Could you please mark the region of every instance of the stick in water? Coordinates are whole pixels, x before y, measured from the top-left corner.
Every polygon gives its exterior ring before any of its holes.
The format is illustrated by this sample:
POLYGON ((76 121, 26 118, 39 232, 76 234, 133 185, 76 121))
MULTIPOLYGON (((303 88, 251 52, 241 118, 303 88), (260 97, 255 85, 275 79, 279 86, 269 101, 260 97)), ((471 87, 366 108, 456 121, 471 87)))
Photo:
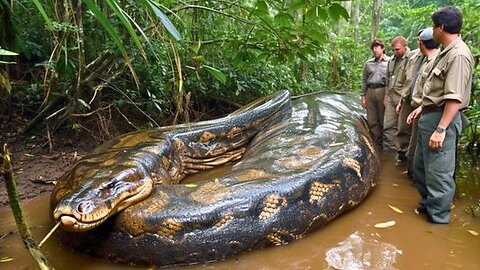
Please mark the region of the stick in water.
POLYGON ((36 262, 41 270, 50 270, 54 269, 49 263, 46 258, 41 252, 32 235, 23 215, 23 210, 21 206, 17 188, 13 172, 13 168, 11 163, 10 154, 6 144, 4 144, 3 149, 3 175, 7 187, 7 191, 12 211, 21 237, 25 245, 36 262))
POLYGON ((60 226, 61 222, 60 220, 52 229, 42 240, 39 244, 38 247, 41 247, 44 243, 56 230, 56 229, 60 226))

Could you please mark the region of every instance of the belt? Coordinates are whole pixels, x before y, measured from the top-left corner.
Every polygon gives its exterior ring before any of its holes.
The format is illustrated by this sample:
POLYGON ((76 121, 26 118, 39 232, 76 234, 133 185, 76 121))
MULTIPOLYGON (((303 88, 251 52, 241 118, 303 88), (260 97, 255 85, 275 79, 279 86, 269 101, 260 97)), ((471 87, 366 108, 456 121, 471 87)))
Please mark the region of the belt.
POLYGON ((367 84, 367 87, 370 88, 376 89, 377 88, 383 88, 386 86, 383 84, 367 84))
POLYGON ((445 106, 440 106, 440 107, 433 105, 429 105, 427 106, 423 106, 422 109, 422 113, 426 113, 437 112, 443 111, 444 107, 445 106))

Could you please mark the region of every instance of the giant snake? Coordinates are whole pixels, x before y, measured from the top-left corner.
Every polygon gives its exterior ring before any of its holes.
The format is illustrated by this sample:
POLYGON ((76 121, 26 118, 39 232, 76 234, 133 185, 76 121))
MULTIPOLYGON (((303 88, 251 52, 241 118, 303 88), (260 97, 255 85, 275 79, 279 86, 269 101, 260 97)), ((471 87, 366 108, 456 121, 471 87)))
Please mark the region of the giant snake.
POLYGON ((303 237, 309 232, 322 226, 341 214, 355 207, 374 189, 380 165, 377 152, 357 100, 347 95, 327 93, 314 94, 291 100, 287 91, 281 91, 258 100, 223 118, 207 121, 153 129, 126 134, 104 144, 80 160, 58 180, 51 197, 52 218, 60 222, 62 229, 57 234, 62 243, 78 251, 111 261, 135 264, 164 266, 220 260, 240 252, 275 245, 282 245, 303 237), (234 162, 230 171, 221 177, 200 181, 194 184, 181 184, 181 180, 189 174, 234 162))

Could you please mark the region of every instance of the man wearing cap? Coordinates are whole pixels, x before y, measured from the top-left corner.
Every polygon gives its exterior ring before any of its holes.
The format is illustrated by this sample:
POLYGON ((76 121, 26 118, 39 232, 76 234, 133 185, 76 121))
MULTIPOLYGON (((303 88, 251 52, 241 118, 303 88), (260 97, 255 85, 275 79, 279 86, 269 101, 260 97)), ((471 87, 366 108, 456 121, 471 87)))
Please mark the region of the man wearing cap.
MULTIPOLYGON (((413 163, 412 159, 409 159, 408 153, 411 137, 412 129, 411 125, 408 125, 406 120, 408 116, 413 110, 411 103, 412 94, 417 76, 423 61, 424 56, 420 50, 420 34, 422 33, 423 29, 418 32, 417 43, 417 49, 413 50, 409 53, 405 67, 405 72, 402 73, 400 79, 403 83, 401 91, 401 98, 396 108, 396 112, 399 114, 398 119, 398 131, 397 135, 398 145, 398 151, 402 157, 406 154, 408 164, 413 163)), ((412 175, 411 166, 408 166, 407 174, 411 179, 412 175)))
POLYGON ((414 109, 418 108, 421 101, 422 89, 425 78, 420 77, 427 64, 431 62, 436 56, 438 52, 438 48, 439 44, 433 40, 433 32, 432 27, 429 27, 420 31, 417 39, 418 53, 410 57, 407 63, 405 72, 406 76, 403 89, 402 100, 400 104, 400 108, 397 107, 397 111, 400 111, 399 124, 399 141, 400 149, 406 149, 407 157, 407 175, 411 178, 413 178, 413 159, 416 145, 417 127, 417 121, 412 119, 408 122, 408 117, 414 109), (408 141, 404 140, 408 137, 408 141))
POLYGON ((422 112, 422 106, 423 88, 427 77, 430 73, 433 68, 433 64, 436 64, 435 60, 439 52, 439 43, 433 39, 433 27, 429 27, 424 29, 419 38, 419 48, 421 52, 424 57, 419 72, 418 70, 418 75, 412 95, 411 106, 415 109, 410 114, 407 119, 407 124, 413 124, 414 121, 418 119, 422 112))
POLYGON ((408 119, 416 118, 421 113, 418 122, 418 130, 417 145, 414 158, 414 179, 421 197, 417 210, 427 214, 427 221, 444 224, 449 223, 451 206, 454 197, 455 189, 454 177, 456 141, 462 129, 461 110, 468 106, 470 98, 474 60, 470 50, 460 37, 460 32, 462 25, 462 16, 459 10, 453 7, 445 7, 432 14, 433 39, 442 45, 443 49, 439 52, 433 63, 428 65, 422 73, 424 79, 421 98, 418 102, 421 106, 412 112, 408 119))
POLYGON ((394 55, 388 62, 387 71, 387 84, 385 102, 385 112, 383 130, 385 136, 384 145, 384 150, 393 150, 398 151, 400 161, 406 160, 405 154, 399 151, 397 135, 398 131, 398 115, 396 111, 396 107, 400 101, 403 83, 401 79, 404 72, 405 66, 408 59, 409 51, 406 38, 402 36, 398 36, 393 39, 391 44, 394 55))
POLYGON ((373 54, 373 58, 369 59, 365 64, 362 75, 362 86, 361 103, 363 108, 366 109, 367 115, 367 120, 372 136, 373 141, 382 149, 383 138, 384 104, 385 88, 387 79, 386 76, 387 64, 389 59, 385 54, 385 45, 380 39, 374 39, 371 43, 370 47, 373 54))

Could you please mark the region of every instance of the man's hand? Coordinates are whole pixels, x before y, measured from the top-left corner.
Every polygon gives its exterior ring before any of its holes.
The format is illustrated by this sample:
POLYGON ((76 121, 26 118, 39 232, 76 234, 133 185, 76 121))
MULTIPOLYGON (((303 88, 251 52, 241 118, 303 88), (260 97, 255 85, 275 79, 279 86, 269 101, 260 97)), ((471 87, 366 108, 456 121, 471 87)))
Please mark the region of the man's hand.
POLYGON ((401 107, 402 103, 401 99, 400 102, 397 104, 396 109, 396 113, 399 114, 400 114, 401 107))
POLYGON ((440 149, 443 147, 443 143, 446 135, 446 132, 439 133, 438 131, 434 131, 430 138, 428 143, 430 149, 435 151, 440 149))
POLYGON ((416 118, 417 119, 421 114, 423 109, 422 106, 420 106, 414 110, 408 115, 407 120, 406 119, 407 124, 412 125, 412 124, 416 118))

